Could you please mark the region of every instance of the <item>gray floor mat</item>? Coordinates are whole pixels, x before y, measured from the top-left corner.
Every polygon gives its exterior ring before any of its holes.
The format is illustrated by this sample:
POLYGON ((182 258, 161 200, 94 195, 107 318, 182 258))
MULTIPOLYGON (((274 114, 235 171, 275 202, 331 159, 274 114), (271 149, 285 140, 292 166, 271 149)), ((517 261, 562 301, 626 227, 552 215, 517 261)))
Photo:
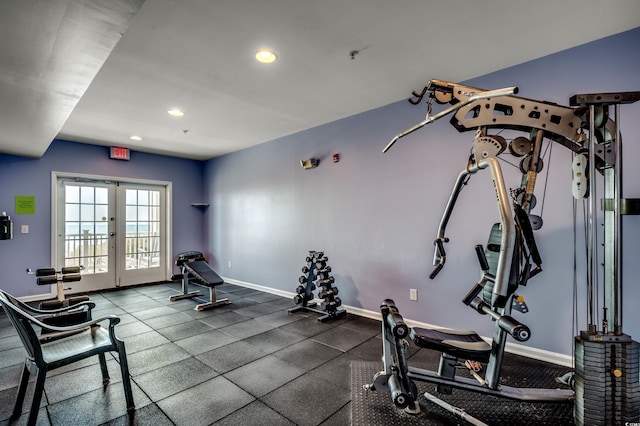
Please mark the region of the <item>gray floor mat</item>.
MULTIPOLYGON (((573 425, 573 404, 527 403, 489 396, 474 392, 455 390, 451 396, 436 395, 433 384, 417 382, 421 414, 411 415, 394 407, 389 393, 365 391, 362 385, 371 383, 376 372, 382 368, 382 363, 353 361, 351 365, 352 426, 429 425, 461 425, 468 424, 459 417, 429 401, 424 396, 424 391, 433 394, 489 425, 573 425)), ((530 382, 547 382, 555 377, 556 369, 552 367, 534 370, 523 368, 519 369, 515 366, 510 366, 510 378, 519 383, 528 378, 530 382), (549 379, 540 380, 539 375, 550 376, 549 379), (524 370, 521 375, 528 377, 518 377, 518 370, 524 370)))

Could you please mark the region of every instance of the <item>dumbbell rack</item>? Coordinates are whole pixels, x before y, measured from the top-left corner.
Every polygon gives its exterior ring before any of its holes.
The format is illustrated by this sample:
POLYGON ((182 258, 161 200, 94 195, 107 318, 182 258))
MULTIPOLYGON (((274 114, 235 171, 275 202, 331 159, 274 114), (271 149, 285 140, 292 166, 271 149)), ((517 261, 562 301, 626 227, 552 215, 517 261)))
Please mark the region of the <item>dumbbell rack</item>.
POLYGON ((331 274, 331 268, 328 264, 328 258, 320 251, 309 251, 306 261, 306 265, 302 269, 303 274, 299 278, 299 284, 296 289, 296 296, 292 299, 297 306, 288 310, 289 313, 301 311, 308 311, 325 314, 317 320, 323 322, 333 318, 337 318, 346 315, 346 310, 341 307, 341 299, 337 296, 338 292, 338 288, 333 286, 335 280, 331 274), (313 291, 319 287, 318 296, 322 301, 319 306, 314 300, 313 291))

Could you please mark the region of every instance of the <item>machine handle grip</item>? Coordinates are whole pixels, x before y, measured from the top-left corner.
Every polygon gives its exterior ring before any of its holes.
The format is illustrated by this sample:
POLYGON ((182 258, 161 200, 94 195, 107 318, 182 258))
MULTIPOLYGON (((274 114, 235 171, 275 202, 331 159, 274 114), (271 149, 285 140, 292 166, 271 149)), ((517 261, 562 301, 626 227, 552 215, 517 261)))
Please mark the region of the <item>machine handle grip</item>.
POLYGON ((399 139, 412 133, 428 124, 441 118, 477 100, 503 96, 513 95, 518 93, 518 88, 514 86, 515 87, 510 87, 498 89, 479 92, 460 102, 456 103, 434 115, 428 115, 426 119, 397 135, 387 144, 383 150, 385 154, 399 139))
POLYGON ((445 264, 446 260, 446 253, 444 247, 444 242, 449 240, 445 238, 438 238, 434 241, 434 245, 436 246, 434 258, 434 263, 435 267, 429 276, 430 279, 434 279, 443 268, 445 264))
POLYGON ((439 263, 433 270, 430 274, 429 277, 430 279, 434 279, 443 268, 444 264, 443 263, 439 263))
POLYGON ((483 271, 487 271, 490 269, 484 250, 482 245, 476 245, 475 248, 476 254, 481 267, 482 272, 483 271))
POLYGON ((477 297, 479 293, 483 290, 484 286, 484 281, 477 282, 474 286, 467 294, 462 300, 465 305, 469 306, 473 300, 477 297))

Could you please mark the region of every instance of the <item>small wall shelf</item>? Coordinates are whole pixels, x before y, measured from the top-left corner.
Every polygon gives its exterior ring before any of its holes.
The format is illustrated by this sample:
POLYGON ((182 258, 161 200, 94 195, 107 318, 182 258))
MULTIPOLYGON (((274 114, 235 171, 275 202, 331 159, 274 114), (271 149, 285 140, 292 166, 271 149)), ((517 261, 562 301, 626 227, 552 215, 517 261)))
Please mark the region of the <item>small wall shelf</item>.
POLYGON ((200 208, 204 208, 202 209, 209 207, 210 204, 205 202, 194 202, 196 203, 191 203, 191 206, 200 208))

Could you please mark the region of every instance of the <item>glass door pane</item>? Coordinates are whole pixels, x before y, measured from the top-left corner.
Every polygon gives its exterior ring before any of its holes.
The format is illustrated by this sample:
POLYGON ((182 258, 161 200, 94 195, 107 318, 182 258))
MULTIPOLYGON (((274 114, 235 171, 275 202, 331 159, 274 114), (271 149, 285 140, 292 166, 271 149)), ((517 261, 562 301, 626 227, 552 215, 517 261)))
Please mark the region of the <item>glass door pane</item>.
POLYGON ((146 190, 126 189, 126 240, 125 261, 126 269, 135 269, 156 268, 160 266, 160 190, 146 190))
POLYGON ((115 241, 113 233, 115 192, 113 184, 73 182, 63 180, 59 184, 58 216, 61 220, 59 227, 63 232, 58 234, 58 258, 62 260, 63 266, 83 266, 81 282, 68 285, 70 294, 76 292, 87 291, 115 286, 115 241))
POLYGON ((166 279, 164 252, 165 243, 164 228, 164 212, 165 187, 160 187, 126 184, 119 187, 119 199, 123 200, 124 224, 124 238, 120 238, 124 247, 124 260, 121 270, 121 285, 160 281, 166 279))

